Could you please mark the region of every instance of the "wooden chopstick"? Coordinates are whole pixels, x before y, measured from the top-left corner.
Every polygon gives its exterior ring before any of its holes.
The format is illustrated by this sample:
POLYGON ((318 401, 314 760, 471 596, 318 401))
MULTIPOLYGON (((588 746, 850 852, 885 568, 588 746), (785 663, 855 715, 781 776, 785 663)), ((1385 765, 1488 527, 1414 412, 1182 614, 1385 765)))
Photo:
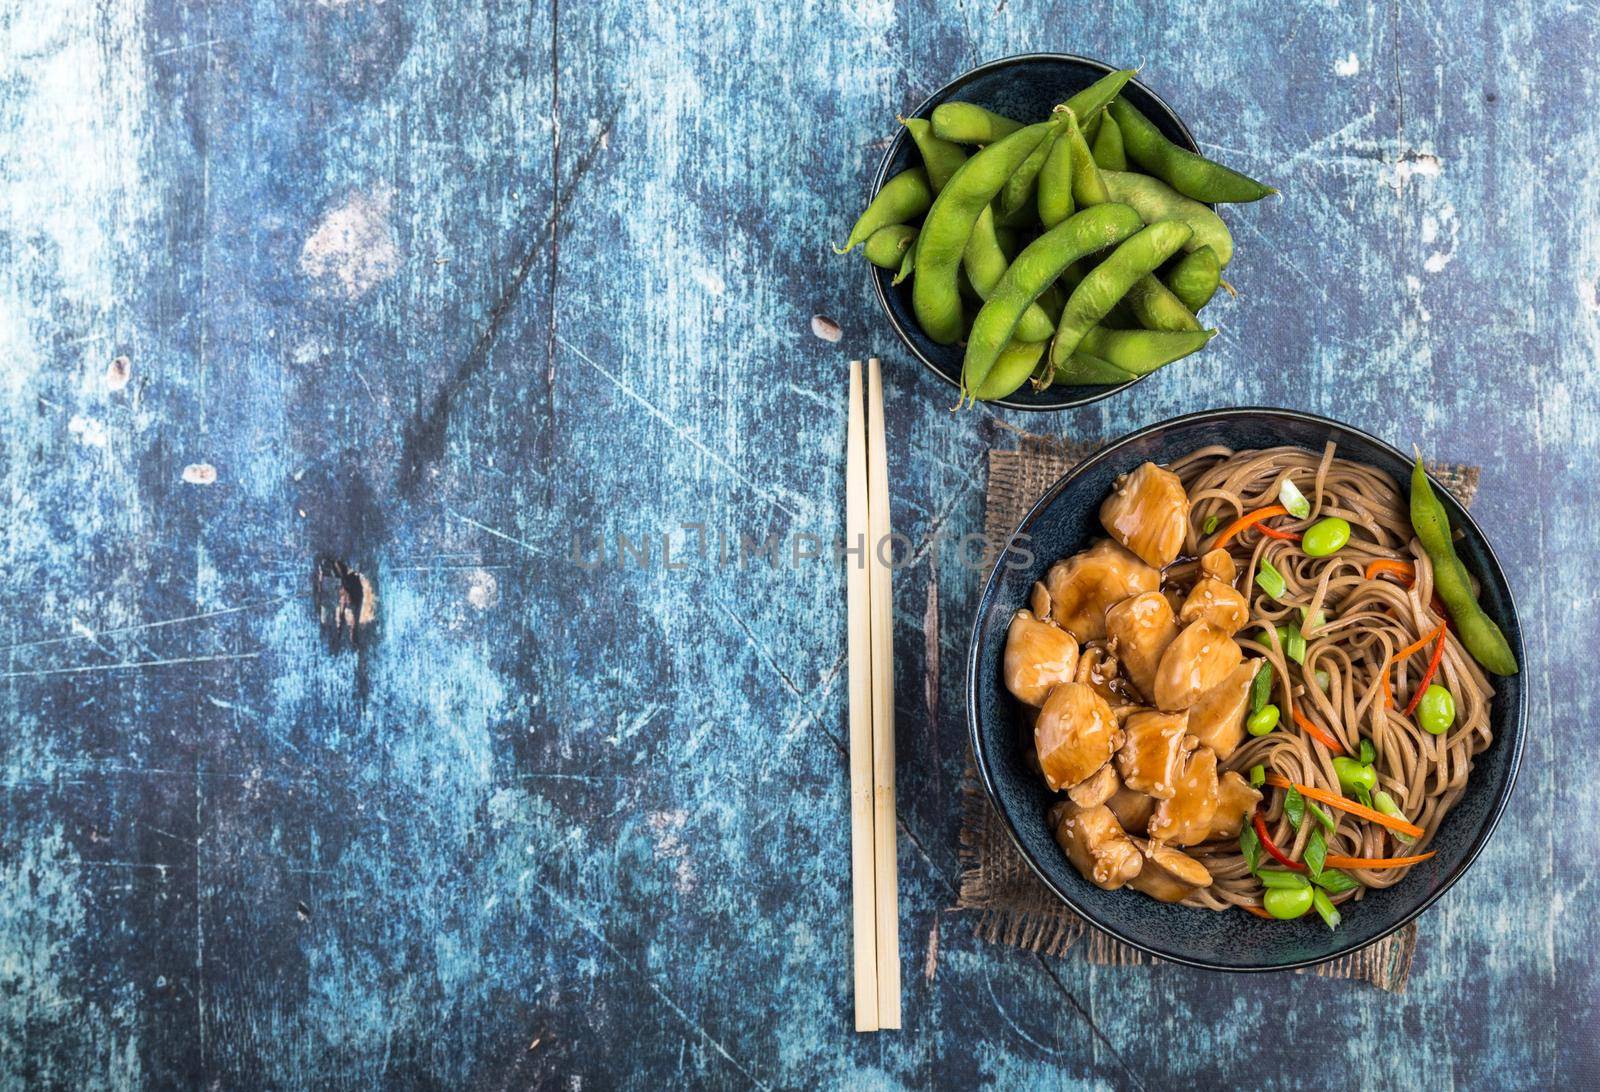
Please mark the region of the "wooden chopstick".
POLYGON ((847 450, 847 552, 847 582, 852 893, 856 1031, 876 1031, 880 1027, 878 986, 875 846, 874 841, 873 691, 871 610, 871 587, 866 554, 869 529, 868 469, 861 361, 850 362, 847 450))
POLYGON ((868 546, 871 634, 873 813, 874 842, 878 1027, 897 1030, 901 1025, 901 992, 898 935, 898 904, 893 677, 893 652, 890 518, 881 367, 879 359, 869 358, 867 382, 868 546))

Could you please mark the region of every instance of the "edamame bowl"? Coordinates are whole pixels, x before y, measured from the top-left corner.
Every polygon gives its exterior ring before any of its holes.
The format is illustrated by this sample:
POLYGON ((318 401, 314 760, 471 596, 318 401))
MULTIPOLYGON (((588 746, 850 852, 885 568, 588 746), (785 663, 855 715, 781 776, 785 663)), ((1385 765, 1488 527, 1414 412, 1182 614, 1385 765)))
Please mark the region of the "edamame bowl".
MULTIPOLYGON (((1037 118, 1049 117, 1054 106, 1116 70, 1112 65, 1073 55, 1040 53, 1015 56, 993 61, 966 72, 930 96, 906 117, 928 119, 936 108, 945 102, 971 103, 1010 117, 1037 118)), ((935 374, 954 387, 960 388, 964 349, 959 345, 941 345, 926 334, 915 317, 910 279, 894 286, 895 270, 874 268, 874 289, 890 323, 912 354, 935 374)), ((1025 388, 989 404, 1029 410, 1057 410, 1088 404, 1134 385, 1141 377, 1118 384, 1054 385, 1040 392, 1025 388)), ((1191 151, 1198 147, 1183 121, 1154 93, 1134 78, 1120 92, 1172 142, 1191 151)), ((889 179, 922 163, 911 131, 900 125, 873 181, 872 193, 875 197, 889 179)))

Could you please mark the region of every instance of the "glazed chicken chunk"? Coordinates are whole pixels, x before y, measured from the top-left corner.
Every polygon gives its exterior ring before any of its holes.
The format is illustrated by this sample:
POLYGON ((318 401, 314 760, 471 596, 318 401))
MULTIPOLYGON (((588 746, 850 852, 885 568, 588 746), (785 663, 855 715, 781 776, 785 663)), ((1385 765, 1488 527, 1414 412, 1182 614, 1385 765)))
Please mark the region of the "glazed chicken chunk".
POLYGON ((1143 856, 1118 823, 1112 812, 1104 804, 1082 809, 1068 802, 1059 809, 1055 829, 1056 840, 1080 874, 1103 889, 1114 890, 1123 886, 1140 872, 1144 861, 1143 856))
POLYGON ((1120 601, 1106 612, 1106 630, 1124 670, 1141 694, 1148 700, 1153 700, 1154 682, 1162 654, 1177 635, 1178 627, 1168 600, 1159 592, 1148 592, 1120 601))
POLYGON ((1243 739, 1251 686, 1263 660, 1251 659, 1238 665, 1222 682, 1205 693, 1188 711, 1189 732, 1202 744, 1216 751, 1219 759, 1227 759, 1243 739))
POLYGON ((1231 637, 1248 623, 1249 614, 1247 598, 1231 585, 1207 576, 1197 582, 1183 603, 1178 618, 1185 624, 1198 620, 1206 621, 1231 637))
POLYGON ((1210 826, 1208 839, 1234 838, 1239 835, 1247 818, 1255 809, 1262 799, 1262 793, 1253 787, 1237 772, 1228 771, 1220 778, 1218 786, 1218 805, 1210 826))
POLYGON ((1040 712, 1034 728, 1035 745, 1044 776, 1051 789, 1058 792, 1080 783, 1104 766, 1122 741, 1122 733, 1108 704, 1088 686, 1078 683, 1068 683, 1052 689, 1040 712))
POLYGON ((1083 781, 1067 790, 1068 798, 1076 805, 1086 808, 1106 803, 1121 787, 1114 764, 1108 762, 1096 772, 1083 781))
POLYGON ((1219 788, 1216 753, 1207 747, 1199 747, 1190 753, 1178 778, 1177 791, 1171 798, 1159 801, 1148 828, 1150 837, 1182 846, 1198 844, 1208 838, 1219 801, 1219 788))
POLYGON ((1133 842, 1145 858, 1139 874, 1130 881, 1130 886, 1163 902, 1179 902, 1199 888, 1211 885, 1212 875, 1203 864, 1181 851, 1159 842, 1153 842, 1135 838, 1133 842))
POLYGON ((1160 582, 1160 573, 1114 542, 1101 541, 1089 549, 1052 566, 1045 577, 1051 620, 1069 631, 1082 643, 1106 637, 1105 613, 1113 605, 1130 596, 1156 590, 1160 582))
POLYGON ((1177 475, 1148 461, 1121 480, 1099 510, 1101 523, 1111 536, 1148 564, 1157 568, 1170 564, 1182 550, 1188 523, 1189 500, 1177 475))
POLYGON ((1016 697, 1029 706, 1042 706, 1051 689, 1058 684, 1074 681, 1079 653, 1078 644, 1069 633, 1050 623, 1037 619, 1030 611, 1020 610, 1013 616, 1008 632, 1003 664, 1006 687, 1016 697))
POLYGON ((1171 797, 1177 792, 1180 771, 1186 754, 1194 745, 1189 736, 1186 715, 1144 710, 1128 716, 1124 726, 1125 738, 1115 760, 1124 784, 1129 788, 1163 800, 1171 797))
POLYGON ((1174 711, 1187 709, 1226 678, 1242 660, 1242 652, 1232 637, 1205 621, 1195 621, 1186 626, 1171 643, 1162 656, 1154 684, 1154 700, 1159 709, 1174 711))
POLYGON ((1237 566, 1226 549, 1214 549, 1202 555, 1199 560, 1200 570, 1206 576, 1231 586, 1237 578, 1237 566))

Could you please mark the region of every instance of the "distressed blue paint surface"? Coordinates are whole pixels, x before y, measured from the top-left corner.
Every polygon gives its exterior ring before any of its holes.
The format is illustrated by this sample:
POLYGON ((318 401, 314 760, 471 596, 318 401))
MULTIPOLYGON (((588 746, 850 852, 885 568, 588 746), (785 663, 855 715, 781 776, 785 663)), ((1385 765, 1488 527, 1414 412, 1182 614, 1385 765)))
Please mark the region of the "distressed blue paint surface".
POLYGON ((377 3, 143 4, 8 4, 0 17, 0 574, 0 1075, 8 1085, 445 1086, 1146 1085, 1177 1081, 1536 1087, 1595 1079, 1599 972, 1594 839, 1571 831, 1599 809, 1592 522, 1600 404, 1598 14, 1584 5, 1184 3, 1158 15, 1139 6, 844 4, 813 15, 747 0, 711 5, 377 3), (1528 760, 1507 822, 1471 874, 1428 915, 1410 990, 1401 997, 1316 979, 1093 968, 977 944, 953 905, 962 738, 958 672, 977 581, 950 550, 904 571, 896 585, 905 1031, 871 1038, 849 1033, 842 577, 826 562, 725 567, 689 555, 685 521, 728 534, 838 536, 842 501, 843 360, 884 355, 897 525, 918 540, 980 528, 984 453, 1021 427, 1106 437, 1186 410, 1253 401, 1311 409, 1485 469, 1477 510, 1511 571, 1534 652, 1528 760), (1240 249, 1212 348, 1115 400, 1057 418, 948 413, 949 396, 886 336, 859 261, 834 257, 896 112, 975 62, 1043 48, 1136 64, 1211 150, 1283 187, 1284 197, 1231 215, 1240 249), (673 533, 678 569, 567 561, 572 529, 614 537, 673 533), (339 628, 337 561, 372 620, 339 628), (808 332, 818 311, 845 327, 837 347, 808 332))

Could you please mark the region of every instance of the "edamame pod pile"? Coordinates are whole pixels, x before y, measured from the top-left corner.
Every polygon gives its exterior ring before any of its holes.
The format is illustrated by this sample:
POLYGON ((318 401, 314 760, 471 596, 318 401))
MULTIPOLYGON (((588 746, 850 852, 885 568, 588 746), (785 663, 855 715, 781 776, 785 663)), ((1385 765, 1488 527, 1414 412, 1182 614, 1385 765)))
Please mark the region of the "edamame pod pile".
POLYGON ((907 281, 913 311, 926 336, 941 344, 963 346, 962 400, 1002 400, 1030 383, 1038 391, 1054 385, 1089 386, 1126 382, 1202 349, 1214 334, 1196 315, 1213 299, 1233 254, 1233 238, 1212 203, 1256 201, 1278 190, 1174 143, 1123 94, 1135 71, 1119 70, 1078 91, 1038 121, 1007 117, 973 102, 943 102, 926 118, 900 119, 917 150, 916 163, 887 181, 852 228, 843 250, 860 248, 897 285, 907 281))

